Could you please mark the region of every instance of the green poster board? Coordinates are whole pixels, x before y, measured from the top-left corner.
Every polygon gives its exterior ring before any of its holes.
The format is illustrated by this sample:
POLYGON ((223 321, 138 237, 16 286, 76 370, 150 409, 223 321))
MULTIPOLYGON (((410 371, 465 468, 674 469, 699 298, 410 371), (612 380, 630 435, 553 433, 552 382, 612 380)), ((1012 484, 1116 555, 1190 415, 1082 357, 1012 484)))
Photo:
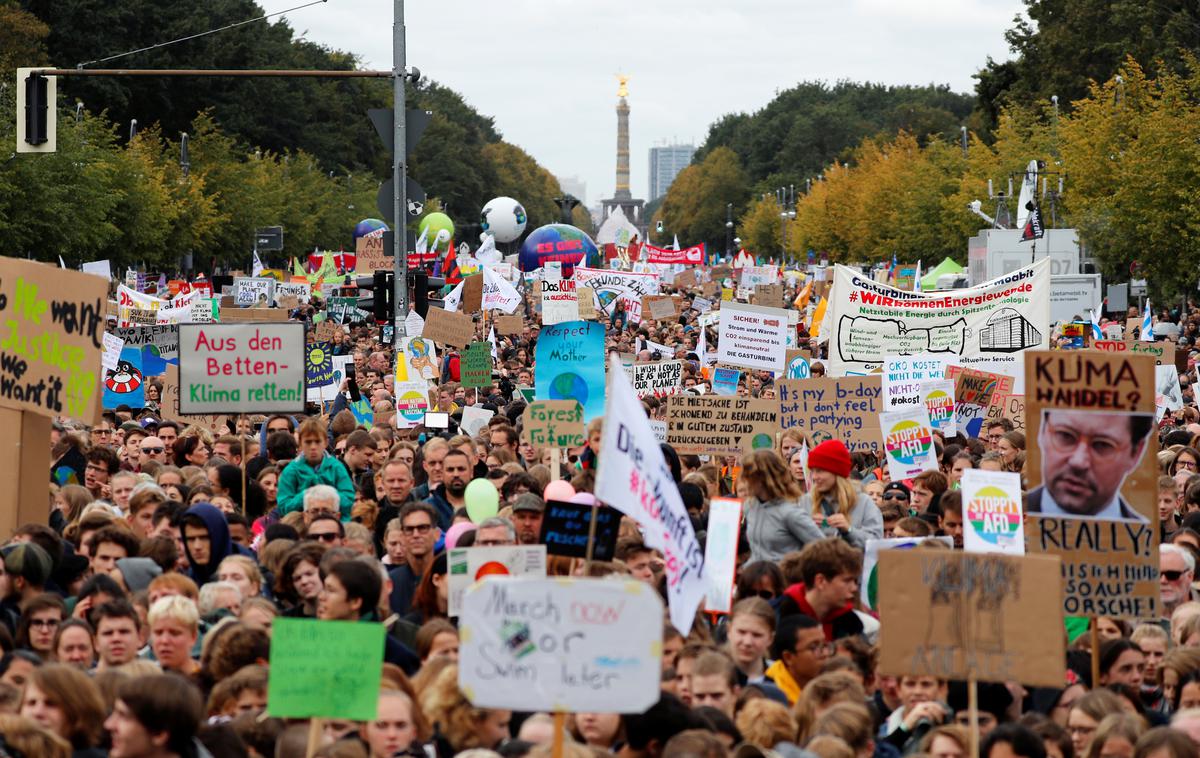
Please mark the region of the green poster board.
POLYGON ((486 342, 474 342, 467 346, 462 355, 461 371, 462 385, 467 388, 476 387, 490 387, 492 383, 492 366, 491 345, 486 342))
POLYGON ((367 721, 376 718, 386 631, 380 623, 318 620, 280 617, 273 623, 268 686, 268 715, 281 718, 324 718, 367 721))

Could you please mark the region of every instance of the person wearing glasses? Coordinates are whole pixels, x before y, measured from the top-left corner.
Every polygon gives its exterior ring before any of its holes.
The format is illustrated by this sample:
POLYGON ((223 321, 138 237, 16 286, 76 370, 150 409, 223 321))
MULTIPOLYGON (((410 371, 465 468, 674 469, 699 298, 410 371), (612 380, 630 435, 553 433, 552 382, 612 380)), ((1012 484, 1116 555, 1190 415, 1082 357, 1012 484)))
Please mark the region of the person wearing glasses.
POLYGON ((834 644, 825 640, 824 632, 819 622, 805 614, 794 614, 781 619, 771 647, 771 656, 776 660, 766 671, 766 678, 771 681, 787 696, 789 703, 794 706, 808 683, 819 675, 823 664, 834 652, 834 644))
POLYGON ((1026 497, 1026 512, 1052 516, 1148 523, 1149 519, 1131 506, 1119 492, 1128 475, 1137 468, 1145 451, 1147 438, 1154 426, 1154 417, 1150 414, 1120 414, 1048 409, 1043 412, 1038 436, 1043 484, 1029 491, 1026 497))
POLYGON ((411 502, 404 505, 398 518, 405 548, 405 561, 390 571, 389 576, 393 586, 389 601, 392 612, 402 615, 409 613, 418 584, 434 558, 434 547, 442 534, 437 525, 434 507, 424 502, 411 502))
POLYGON ((1178 606, 1191 600, 1191 586, 1194 576, 1194 559, 1187 549, 1174 544, 1161 544, 1159 552, 1160 576, 1160 598, 1162 613, 1165 618, 1170 618, 1178 606))
POLYGON ((160 438, 156 436, 150 436, 142 439, 139 444, 140 455, 138 461, 138 466, 139 470, 149 461, 156 461, 160 463, 165 463, 165 456, 166 446, 164 441, 160 438))
POLYGON ((320 514, 313 519, 309 525, 306 534, 306 538, 320 543, 327 547, 342 547, 345 534, 344 526, 335 514, 320 514))

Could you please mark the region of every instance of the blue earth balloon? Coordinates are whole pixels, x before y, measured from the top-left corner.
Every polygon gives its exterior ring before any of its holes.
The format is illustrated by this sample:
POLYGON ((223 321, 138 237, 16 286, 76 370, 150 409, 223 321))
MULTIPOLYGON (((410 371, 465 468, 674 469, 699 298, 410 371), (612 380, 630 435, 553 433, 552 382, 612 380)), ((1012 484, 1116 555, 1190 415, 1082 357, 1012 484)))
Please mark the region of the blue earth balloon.
POLYGON ((533 271, 541 267, 547 262, 558 261, 562 263, 562 273, 565 278, 571 276, 575 265, 594 266, 599 264, 600 252, 595 242, 585 233, 576 227, 565 224, 550 224, 538 228, 529 234, 521 245, 518 261, 520 270, 526 272, 533 271))
POLYGON ((388 230, 387 223, 379 219, 369 218, 357 223, 354 230, 353 235, 354 240, 371 234, 380 230, 388 230))

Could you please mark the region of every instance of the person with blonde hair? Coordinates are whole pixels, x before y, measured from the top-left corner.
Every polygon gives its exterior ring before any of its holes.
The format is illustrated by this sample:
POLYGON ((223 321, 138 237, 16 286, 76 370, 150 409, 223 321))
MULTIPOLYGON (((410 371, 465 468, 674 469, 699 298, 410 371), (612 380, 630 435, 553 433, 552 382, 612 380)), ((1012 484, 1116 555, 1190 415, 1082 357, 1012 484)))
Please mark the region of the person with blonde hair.
POLYGON ((438 737, 447 744, 438 748, 438 755, 452 755, 473 748, 493 749, 509 736, 510 710, 478 708, 472 705, 466 696, 458 687, 458 664, 451 664, 445 666, 420 694, 420 703, 427 717, 434 726, 438 737))
POLYGON ((419 742, 417 721, 414 715, 414 703, 408 693, 401 689, 380 689, 376 718, 370 721, 364 722, 359 726, 359 736, 366 744, 369 751, 369 758, 390 758, 394 755, 407 753, 414 742, 419 742))
POLYGON ((819 675, 806 684, 795 706, 798 738, 802 745, 809 737, 817 719, 833 705, 843 702, 856 703, 860 704, 866 701, 866 695, 861 683, 850 674, 844 671, 836 671, 819 675))
POLYGON ((965 757, 970 755, 970 741, 968 728, 957 725, 942 725, 934 728, 926 734, 919 744, 918 752, 935 758, 965 757))
POLYGON ((66 740, 27 717, 9 714, 0 714, 0 734, 4 738, 6 750, 10 754, 41 758, 71 758, 72 752, 71 746, 66 740))
POLYGON ((758 450, 744 456, 741 461, 742 470, 740 483, 747 491, 745 508, 746 534, 751 550, 750 562, 762 560, 777 562, 788 553, 800 550, 807 544, 822 539, 823 535, 813 520, 809 510, 800 507, 802 492, 785 464, 773 450, 758 450))
POLYGON ((150 631, 150 643, 156 659, 164 670, 174 671, 189 677, 199 672, 199 664, 191 656, 191 652, 197 641, 199 632, 199 612, 196 602, 179 595, 169 595, 159 599, 151 605, 148 616, 150 631))
POLYGON ((810 512, 826 538, 839 536, 857 549, 864 549, 867 539, 879 539, 883 537, 883 518, 878 506, 870 495, 860 491, 850 477, 852 464, 848 448, 839 440, 826 440, 810 451, 808 461, 812 490, 801 499, 801 507, 810 512))
POLYGON ((1079 758, 1098 758, 1121 755, 1125 756, 1132 755, 1136 744, 1147 728, 1147 724, 1141 716, 1130 713, 1114 713, 1105 717, 1098 725, 1085 755, 1079 758))
POLYGON ((813 737, 830 736, 843 740, 854 752, 856 758, 868 758, 873 755, 875 747, 873 736, 874 721, 863 704, 853 703, 839 703, 832 706, 816 720, 812 731, 813 737))
POLYGON ((728 651, 741 673, 752 682, 762 678, 766 669, 766 659, 774 637, 776 626, 776 614, 768 602, 758 597, 749 597, 740 600, 734 605, 727 625, 728 651))
POLYGON ((228 556, 222 560, 217 569, 217 579, 222 582, 228 582, 236 586, 244 601, 261 595, 263 579, 261 571, 255 561, 246 556, 238 554, 228 556))
POLYGON ((778 748, 781 744, 794 747, 797 731, 796 720, 784 705, 762 697, 749 700, 736 715, 735 723, 745 742, 755 745, 765 750, 775 750, 782 753, 778 748))

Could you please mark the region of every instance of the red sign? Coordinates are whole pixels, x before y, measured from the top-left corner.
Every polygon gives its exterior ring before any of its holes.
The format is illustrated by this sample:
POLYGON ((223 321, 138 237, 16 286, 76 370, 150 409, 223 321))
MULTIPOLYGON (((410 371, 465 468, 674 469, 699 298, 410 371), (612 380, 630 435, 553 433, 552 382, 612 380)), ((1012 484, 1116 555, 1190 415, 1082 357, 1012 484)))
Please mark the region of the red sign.
POLYGON ((705 259, 705 244, 701 243, 681 250, 665 249, 646 244, 642 247, 647 251, 647 259, 649 263, 658 264, 702 264, 705 259))

